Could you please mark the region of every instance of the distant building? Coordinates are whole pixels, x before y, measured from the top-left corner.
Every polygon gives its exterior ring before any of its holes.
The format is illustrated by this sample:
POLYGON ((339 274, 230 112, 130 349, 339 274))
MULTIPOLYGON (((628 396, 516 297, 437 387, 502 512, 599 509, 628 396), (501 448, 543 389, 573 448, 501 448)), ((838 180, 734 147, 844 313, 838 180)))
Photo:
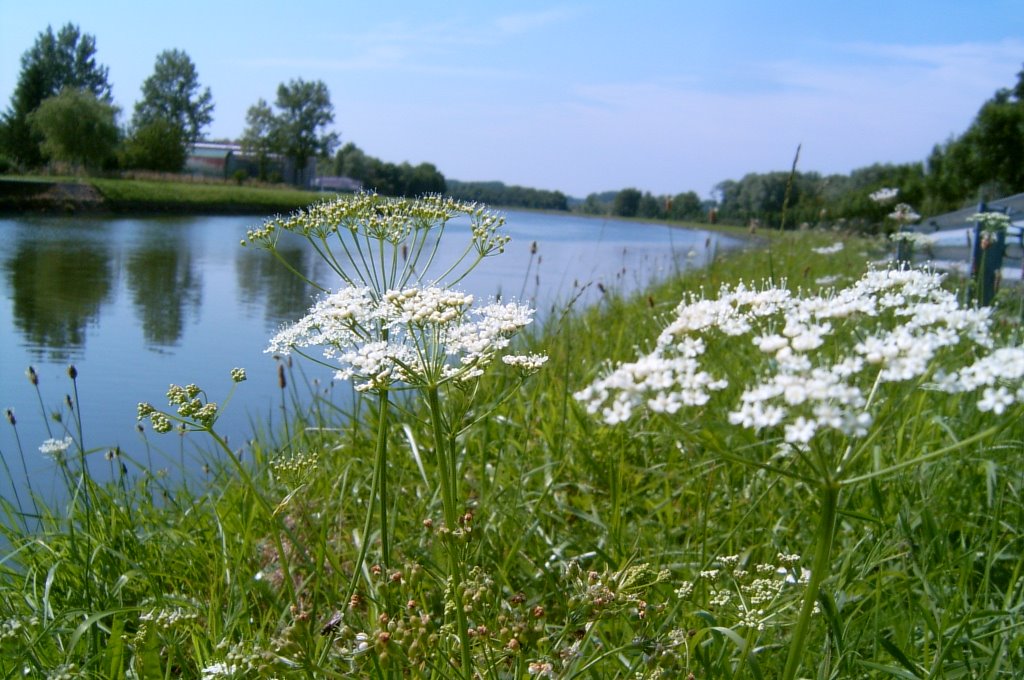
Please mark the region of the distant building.
MULTIPOLYGON (((222 179, 235 179, 241 171, 247 178, 259 178, 261 173, 260 160, 257 155, 244 152, 241 145, 235 143, 197 142, 190 150, 186 158, 184 171, 194 176, 222 179)), ((265 165, 262 169, 265 180, 284 182, 292 179, 297 186, 308 188, 317 187, 316 163, 314 158, 309 158, 304 167, 295 170, 292 160, 277 154, 269 154, 265 160, 265 165)))
POLYGON ((185 172, 194 176, 211 177, 223 179, 229 178, 234 172, 235 157, 242 155, 241 146, 237 144, 202 142, 197 142, 190 150, 185 161, 185 172))
POLYGON ((329 191, 343 193, 356 193, 362 191, 363 187, 363 183, 350 177, 340 176, 324 176, 313 179, 313 188, 319 191, 329 191))

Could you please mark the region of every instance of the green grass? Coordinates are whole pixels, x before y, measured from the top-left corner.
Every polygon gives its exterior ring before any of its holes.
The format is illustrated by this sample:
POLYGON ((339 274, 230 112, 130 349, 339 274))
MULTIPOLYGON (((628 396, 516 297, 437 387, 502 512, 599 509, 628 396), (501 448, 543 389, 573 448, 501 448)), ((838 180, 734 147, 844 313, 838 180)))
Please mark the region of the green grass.
POLYGON ((320 194, 288 188, 280 188, 241 186, 230 184, 132 179, 105 179, 95 178, 88 181, 115 207, 121 206, 142 207, 148 205, 171 206, 178 205, 186 209, 191 205, 200 205, 206 207, 222 207, 245 206, 254 208, 269 207, 276 209, 298 209, 323 198, 320 194))
MULTIPOLYGON (((294 402, 288 430, 261 434, 238 451, 243 478, 231 451, 208 445, 209 486, 170 487, 133 463, 143 451, 123 451, 127 474, 110 486, 95 485, 83 472, 74 447, 61 470, 68 478, 69 502, 38 514, 6 504, 5 538, 11 548, 0 563, 0 672, 5 677, 201 677, 271 678, 463 677, 450 604, 461 600, 472 635, 472 661, 484 678, 568 677, 591 678, 781 678, 804 592, 784 577, 810 569, 820 507, 814 485, 732 460, 768 460, 778 444, 777 433, 739 430, 712 403, 667 417, 646 415, 612 428, 587 415, 572 395, 616 363, 649 349, 684 295, 704 289, 710 297, 723 283, 772 279, 796 289, 832 275, 840 286, 859 278, 868 260, 885 256, 878 242, 847 238, 842 252, 822 257, 810 249, 836 240, 834 234, 766 234, 767 245, 717 259, 710 267, 625 299, 610 292, 595 306, 554 315, 522 344, 551 357, 542 371, 523 383, 499 371, 482 379, 467 408, 481 419, 454 438, 463 490, 458 550, 468 570, 457 599, 446 593, 446 550, 429 412, 408 398, 388 433, 390 570, 381 568, 380 532, 362 533, 372 494, 377 421, 370 401, 345 408, 323 398, 302 409, 294 402), (754 594, 757 565, 777 590, 765 607, 772 615, 762 630, 741 624, 741 605, 754 594), (361 570, 357 556, 365 539, 369 558, 361 570)), ((1021 577, 1024 566, 1024 422, 1019 404, 1000 415, 980 414, 971 402, 912 384, 892 392, 866 445, 868 471, 947 449, 953 451, 843 489, 816 610, 799 653, 801 677, 1014 678, 1024 673, 1021 577)), ((752 348, 725 339, 708 349, 718 364, 750 379, 757 367, 752 348)), ((1015 317, 1009 313, 996 330, 1005 343, 1018 343, 1015 317)), ((121 201, 158 190, 119 182, 121 201)), ((218 376, 181 376, 219 393, 218 376)), ((292 368, 289 391, 302 381, 292 368)))

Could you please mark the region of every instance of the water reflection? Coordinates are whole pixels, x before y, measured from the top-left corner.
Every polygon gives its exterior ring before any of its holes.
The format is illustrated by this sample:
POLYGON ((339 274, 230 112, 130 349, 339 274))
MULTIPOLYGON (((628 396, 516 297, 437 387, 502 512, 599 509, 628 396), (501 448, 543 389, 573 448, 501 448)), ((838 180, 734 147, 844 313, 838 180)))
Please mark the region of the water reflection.
MULTIPOLYGON (((247 368, 250 376, 217 425, 233 441, 246 441, 255 424, 272 427, 277 423, 281 393, 273 360, 263 352, 274 328, 303 316, 316 292, 268 252, 237 245, 252 220, 246 217, 132 218, 105 219, 0 217, 0 409, 13 408, 19 413, 19 431, 26 450, 33 450, 48 436, 45 414, 33 414, 38 398, 22 374, 30 363, 38 369, 47 409, 67 391, 67 364, 73 362, 79 370, 84 429, 90 446, 120 446, 128 458, 149 459, 150 444, 140 445, 134 417, 138 401, 162 402, 167 384, 197 382, 214 391, 235 365, 247 368)), ((497 294, 528 299, 539 308, 538 319, 572 301, 577 305, 598 302, 605 288, 634 288, 675 269, 706 264, 720 240, 704 234, 648 225, 527 213, 509 214, 511 244, 504 256, 486 260, 459 288, 485 299, 497 294)), ((337 288, 338 278, 301 238, 283 235, 278 247, 290 266, 325 287, 337 288)), ((10 427, 0 427, 0 456, 19 449, 10 427)), ((439 252, 437 261, 452 261, 467 239, 453 227, 450 240, 458 252, 439 252)), ((185 440, 167 438, 157 445, 172 451, 185 440)), ((46 471, 49 461, 35 456, 29 465, 46 471)), ((297 376, 311 367, 298 364, 297 376)))
POLYGON ((141 323, 144 338, 147 343, 161 347, 175 346, 182 337, 186 315, 191 312, 193 317, 197 317, 202 294, 202 279, 194 267, 191 249, 171 224, 148 225, 140 246, 129 253, 125 267, 127 286, 131 293, 133 305, 141 323))
POLYGON ((11 298, 14 324, 24 337, 28 349, 35 357, 46 357, 54 361, 62 361, 79 355, 84 348, 87 326, 98 324, 101 306, 111 295, 114 277, 109 249, 96 243, 73 240, 43 241, 27 238, 18 241, 13 253, 3 264, 11 298))
MULTIPOLYGON (((252 248, 236 259, 236 279, 242 301, 248 308, 261 310, 268 328, 274 328, 284 323, 293 321, 307 311, 317 291, 271 254, 263 250, 252 248)), ((308 279, 318 281, 320 261, 304 242, 288 245, 279 245, 278 252, 288 265, 308 279)))

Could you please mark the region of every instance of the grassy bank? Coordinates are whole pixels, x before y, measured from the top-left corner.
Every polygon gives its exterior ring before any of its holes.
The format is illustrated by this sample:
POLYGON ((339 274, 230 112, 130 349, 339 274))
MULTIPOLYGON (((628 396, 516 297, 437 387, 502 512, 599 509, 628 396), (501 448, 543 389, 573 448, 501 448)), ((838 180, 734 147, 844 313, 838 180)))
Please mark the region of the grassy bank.
POLYGON ((262 214, 273 212, 286 212, 304 207, 325 197, 321 194, 282 187, 258 187, 230 184, 118 179, 94 179, 89 181, 97 189, 110 209, 117 211, 165 211, 198 212, 202 211, 229 212, 243 211, 247 213, 262 214))
POLYGON ((79 212, 133 214, 263 214, 292 211, 324 198, 323 194, 285 187, 240 185, 227 183, 190 181, 169 179, 91 179, 26 177, 0 179, 0 212, 39 212, 63 214, 79 212))
MULTIPOLYGON (((171 488, 137 464, 144 451, 78 451, 74 409, 63 413, 70 440, 52 443, 55 468, 69 483, 66 507, 36 510, 30 499, 8 500, 4 532, 11 547, 0 568, 0 672, 34 677, 333 678, 561 678, 1018 677, 1024 670, 1022 623, 1024 428, 1021 403, 940 390, 941 378, 988 351, 969 342, 938 352, 922 374, 885 382, 871 359, 849 374, 864 373, 863 404, 835 391, 834 400, 872 419, 823 429, 805 441, 789 419, 749 429, 733 415, 748 386, 768 379, 788 358, 759 348, 788 336, 797 353, 830 363, 871 339, 875 324, 905 324, 899 311, 916 293, 909 288, 878 291, 875 315, 835 314, 840 295, 796 308, 810 316, 773 323, 785 295, 774 293, 746 318, 766 325, 756 342, 730 325, 728 312, 713 305, 722 285, 761 281, 750 290, 802 290, 812 302, 822 289, 855 287, 872 259, 886 256, 881 243, 826 234, 770 235, 762 247, 718 258, 710 267, 625 299, 610 292, 592 309, 569 309, 517 339, 516 351, 549 357, 530 378, 501 363, 430 398, 434 388, 367 396, 345 413, 317 386, 303 387, 298 365, 281 362, 283 398, 310 388, 318 397, 289 400, 289 427, 229 446, 219 439, 203 391, 171 390, 172 407, 150 407, 190 424, 186 437, 205 443, 207 468, 194 473, 209 485, 171 488), (702 358, 723 384, 675 410, 653 406, 654 393, 637 400, 627 417, 606 402, 589 411, 585 390, 655 348, 664 329, 685 319, 688 330, 665 344, 662 359, 702 358), (86 465, 124 465, 120 482, 100 487, 84 474, 86 465)), ((999 316, 991 331, 994 346, 1020 344, 1013 316, 999 316)), ((229 390, 228 376, 181 376, 218 395, 229 390)), ((640 371, 604 389, 608 400, 636 392, 640 371)), ((662 385, 694 387, 697 374, 676 363, 675 377, 662 385)), ((967 312, 938 335, 968 333, 967 312)), ((153 445, 177 446, 178 434, 148 435, 153 445)), ((808 403, 787 392, 785 406, 794 413, 808 403)))

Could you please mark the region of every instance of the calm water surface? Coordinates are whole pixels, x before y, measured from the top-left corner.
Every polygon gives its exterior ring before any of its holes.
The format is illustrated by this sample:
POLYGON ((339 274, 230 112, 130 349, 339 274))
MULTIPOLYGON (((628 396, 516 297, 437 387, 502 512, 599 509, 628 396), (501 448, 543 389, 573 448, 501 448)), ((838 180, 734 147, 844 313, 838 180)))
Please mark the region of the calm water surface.
MULTIPOLYGON (((211 400, 221 402, 230 388, 229 370, 236 365, 247 369, 249 380, 241 384, 217 427, 236 444, 251 436, 253 421, 274 423, 281 419, 276 360, 263 352, 268 338, 284 323, 299 318, 311 304, 314 292, 265 252, 238 246, 247 229, 259 221, 249 217, 126 218, 36 217, 0 219, 0 409, 14 409, 18 430, 0 422, 0 449, 19 487, 22 476, 18 440, 37 492, 52 493, 55 485, 54 464, 37 450, 47 436, 63 436, 62 426, 43 417, 36 392, 24 375, 28 365, 36 368, 46 410, 55 411, 73 390, 66 368, 73 363, 78 371, 78 394, 86 449, 98 449, 90 458, 95 474, 109 469, 101 454, 114 445, 139 462, 153 456, 155 466, 188 467, 196 456, 182 454, 178 435, 145 435, 165 453, 153 452, 136 430, 135 407, 140 400, 164 406, 167 385, 195 382, 208 391, 211 400)), ((684 267, 703 266, 717 249, 734 246, 738 242, 719 235, 662 226, 533 213, 508 212, 507 233, 513 238, 504 254, 485 261, 461 287, 477 295, 531 300, 542 317, 585 289, 580 302, 592 302, 600 297, 599 287, 631 290, 684 267)), ((315 281, 330 283, 326 269, 298 239, 283 249, 294 265, 315 281)), ((303 366, 309 376, 329 380, 329 371, 303 366)), ((13 481, 2 479, 0 493, 7 495, 13 481)), ((451 242, 466 243, 458 234, 454 227, 451 242)))

